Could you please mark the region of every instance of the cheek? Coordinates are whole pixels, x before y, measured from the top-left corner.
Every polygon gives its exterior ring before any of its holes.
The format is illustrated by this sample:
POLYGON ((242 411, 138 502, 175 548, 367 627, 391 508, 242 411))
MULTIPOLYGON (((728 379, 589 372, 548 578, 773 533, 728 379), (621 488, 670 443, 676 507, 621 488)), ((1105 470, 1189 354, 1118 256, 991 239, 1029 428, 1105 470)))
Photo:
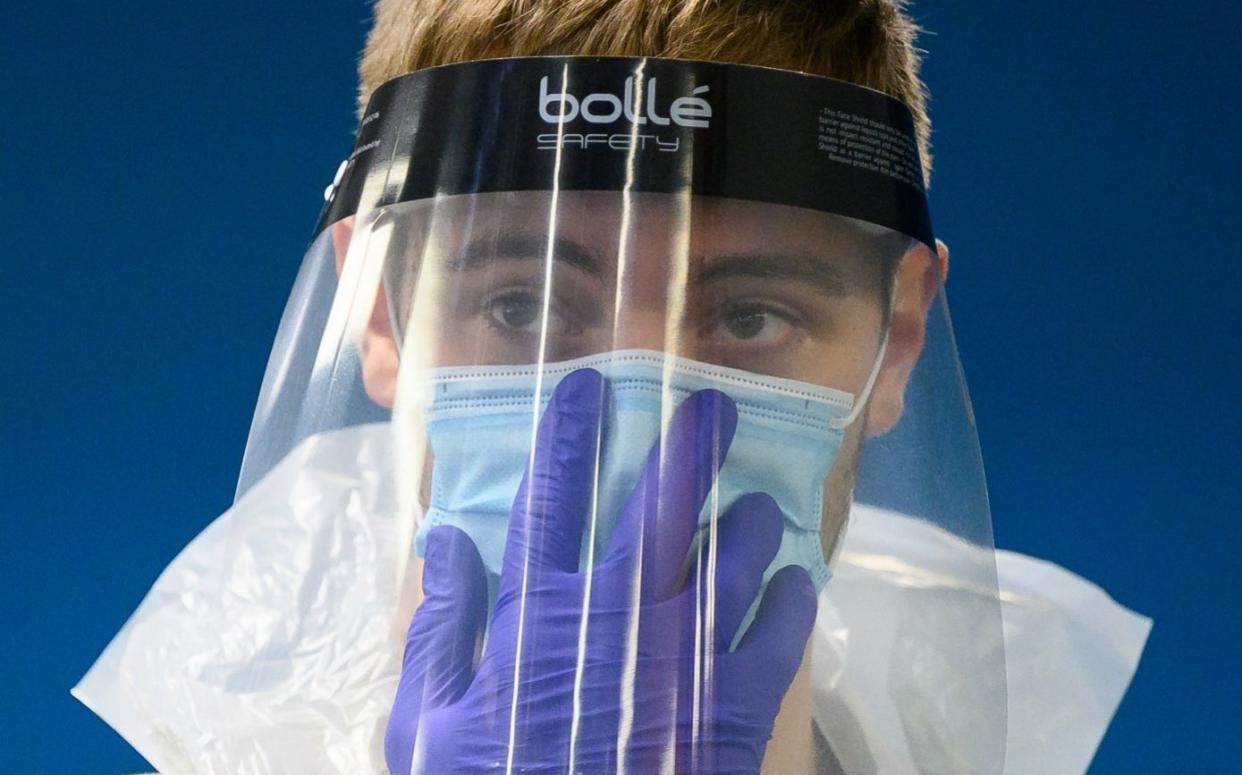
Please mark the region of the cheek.
POLYGON ((845 391, 857 396, 863 391, 879 357, 882 338, 882 316, 877 306, 861 300, 846 299, 834 311, 830 327, 825 333, 810 336, 799 349, 799 363, 795 364, 796 373, 792 378, 845 391))
POLYGON ((866 414, 866 432, 868 436, 877 436, 886 433, 894 427, 904 412, 904 392, 909 373, 904 365, 889 363, 886 357, 886 362, 879 372, 866 414))
POLYGON ((391 409, 394 404, 399 360, 394 340, 390 337, 368 330, 364 336, 362 347, 362 373, 366 394, 379 406, 391 409))

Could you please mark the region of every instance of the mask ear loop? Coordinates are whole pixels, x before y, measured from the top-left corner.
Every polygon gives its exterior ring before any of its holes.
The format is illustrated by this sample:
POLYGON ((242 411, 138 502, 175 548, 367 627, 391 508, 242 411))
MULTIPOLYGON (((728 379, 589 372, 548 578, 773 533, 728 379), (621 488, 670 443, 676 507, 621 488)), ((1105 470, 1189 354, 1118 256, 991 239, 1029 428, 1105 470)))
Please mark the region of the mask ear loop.
POLYGON ((889 333, 886 329, 873 366, 865 384, 862 390, 854 402, 849 414, 839 420, 832 421, 832 427, 839 429, 847 428, 855 422, 867 404, 877 381, 884 359, 889 340, 889 333))
MULTIPOLYGON (((849 414, 839 420, 830 421, 830 426, 835 429, 844 429, 853 424, 861 414, 868 402, 873 391, 884 361, 890 337, 891 325, 886 322, 883 335, 873 366, 862 390, 854 401, 849 414)), ((895 285, 889 291, 888 310, 892 310, 896 297, 896 290, 895 285)))

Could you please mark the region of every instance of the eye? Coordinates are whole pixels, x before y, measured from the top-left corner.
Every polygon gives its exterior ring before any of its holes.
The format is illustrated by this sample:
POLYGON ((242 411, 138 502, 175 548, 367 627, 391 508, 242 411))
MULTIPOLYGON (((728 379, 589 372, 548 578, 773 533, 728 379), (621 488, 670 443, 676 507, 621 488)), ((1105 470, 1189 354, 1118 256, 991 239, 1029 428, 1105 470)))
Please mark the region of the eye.
POLYGON ((793 327, 787 318, 771 308, 756 304, 736 306, 726 310, 719 325, 720 331, 719 338, 726 340, 758 345, 780 343, 793 331, 793 327))
MULTIPOLYGON (((519 290, 506 292, 494 297, 485 304, 485 311, 492 325, 509 332, 533 334, 541 333, 543 326, 544 301, 541 295, 528 291, 519 290)), ((550 334, 563 334, 568 332, 569 326, 567 320, 553 304, 549 308, 547 314, 547 327, 550 334)))
POLYGON ((493 321, 507 328, 518 330, 538 330, 539 315, 541 306, 533 294, 522 292, 511 292, 491 300, 487 306, 487 310, 493 321))

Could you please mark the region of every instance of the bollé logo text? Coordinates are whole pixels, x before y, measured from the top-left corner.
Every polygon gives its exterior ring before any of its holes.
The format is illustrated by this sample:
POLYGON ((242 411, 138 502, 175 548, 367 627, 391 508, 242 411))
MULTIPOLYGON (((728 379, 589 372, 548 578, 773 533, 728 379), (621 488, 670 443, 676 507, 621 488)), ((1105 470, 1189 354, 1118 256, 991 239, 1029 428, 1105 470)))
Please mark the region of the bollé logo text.
POLYGON ((693 89, 692 96, 681 96, 671 101, 665 115, 660 115, 657 78, 648 78, 642 86, 642 91, 645 95, 645 106, 636 104, 634 76, 626 79, 620 96, 606 92, 595 92, 580 98, 567 91, 549 91, 549 79, 546 75, 540 82, 539 108, 541 119, 550 124, 569 123, 580 117, 587 122, 594 124, 611 124, 623 118, 630 124, 664 126, 672 124, 693 128, 708 128, 712 114, 711 105, 701 95, 708 93, 710 86, 704 85, 693 89))

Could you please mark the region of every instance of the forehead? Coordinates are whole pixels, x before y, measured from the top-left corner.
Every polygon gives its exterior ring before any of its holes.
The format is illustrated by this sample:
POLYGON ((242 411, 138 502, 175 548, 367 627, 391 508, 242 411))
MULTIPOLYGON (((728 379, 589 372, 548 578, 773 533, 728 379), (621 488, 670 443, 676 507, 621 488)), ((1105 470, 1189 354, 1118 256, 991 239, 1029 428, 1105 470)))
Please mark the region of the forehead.
POLYGON ((767 243, 774 239, 786 244, 824 247, 831 244, 848 244, 858 248, 883 236, 883 230, 843 217, 804 208, 727 198, 636 192, 590 191, 536 191, 491 193, 444 197, 426 203, 435 210, 437 220, 444 228, 477 235, 498 231, 511 232, 515 230, 573 235, 596 242, 616 241, 619 237, 637 232, 648 238, 664 235, 681 241, 689 237, 708 245, 767 243))

